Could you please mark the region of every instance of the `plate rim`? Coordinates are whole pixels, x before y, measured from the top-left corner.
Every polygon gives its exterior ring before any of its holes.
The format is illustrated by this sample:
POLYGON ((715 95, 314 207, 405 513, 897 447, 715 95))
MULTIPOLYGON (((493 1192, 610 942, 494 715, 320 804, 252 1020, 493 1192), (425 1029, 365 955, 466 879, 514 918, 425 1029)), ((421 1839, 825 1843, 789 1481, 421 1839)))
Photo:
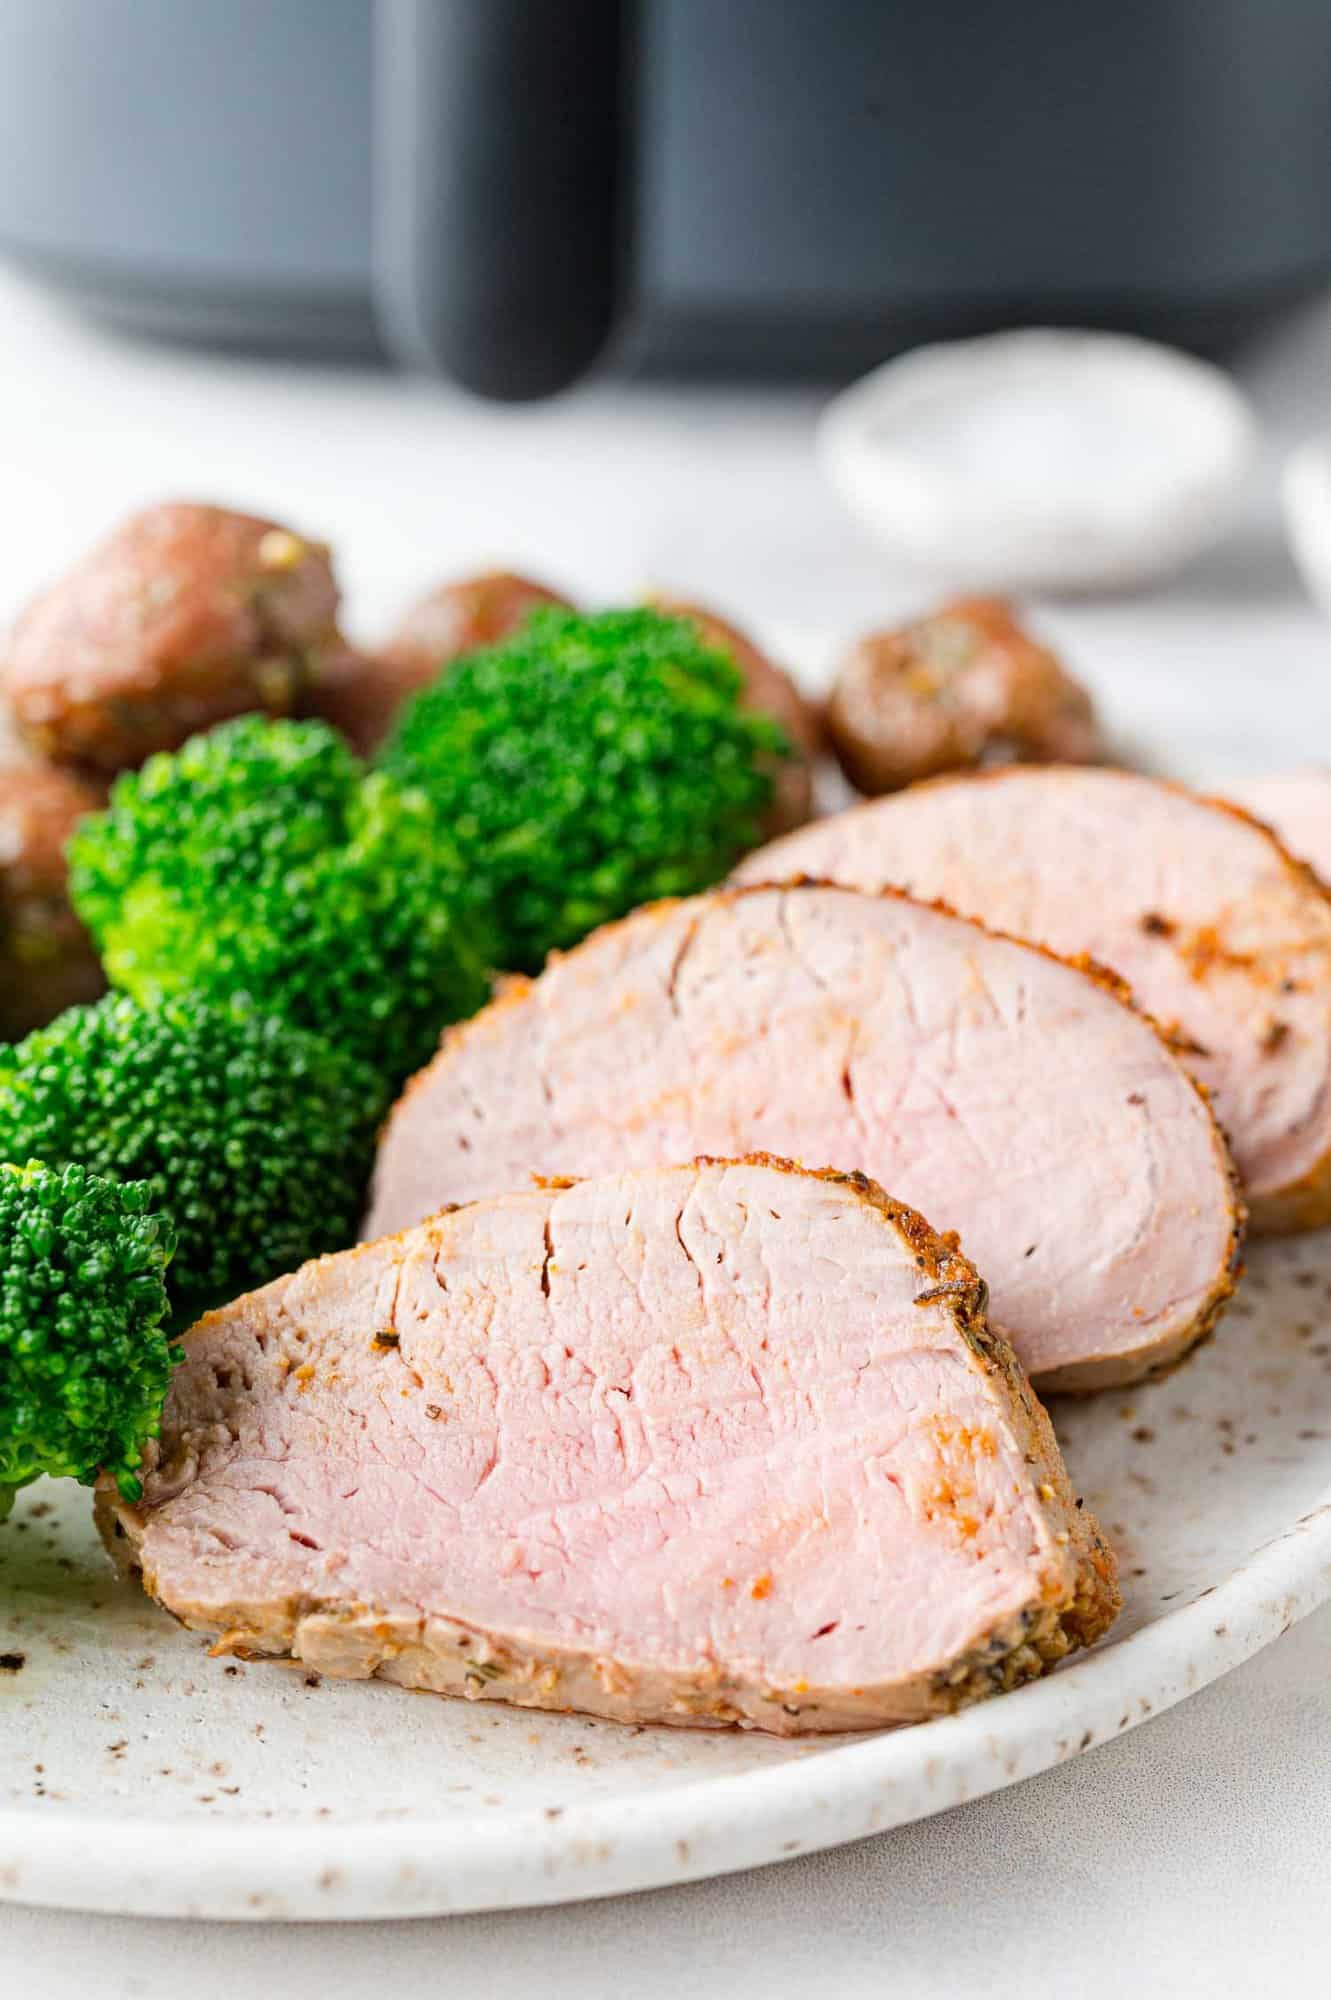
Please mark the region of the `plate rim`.
POLYGON ((132 1812, 59 1811, 55 1802, 0 1808, 0 1902, 142 1916, 285 1922, 405 1919, 573 1902, 708 1879, 849 1843, 990 1794, 1125 1735, 1245 1662, 1331 1596, 1331 1489, 1215 1584, 1121 1640, 1108 1639, 1081 1660, 1015 1692, 911 1728, 852 1737, 812 1757, 559 1808, 522 1807, 489 1816, 472 1808, 426 1817, 211 1822, 205 1817, 160 1821, 132 1812))

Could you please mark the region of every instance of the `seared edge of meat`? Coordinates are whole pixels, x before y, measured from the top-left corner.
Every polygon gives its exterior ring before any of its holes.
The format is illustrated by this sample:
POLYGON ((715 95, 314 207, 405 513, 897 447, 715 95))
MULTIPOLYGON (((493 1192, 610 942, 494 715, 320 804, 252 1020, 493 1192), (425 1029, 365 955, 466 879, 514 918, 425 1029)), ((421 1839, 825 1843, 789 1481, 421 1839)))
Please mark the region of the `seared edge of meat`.
MULTIPOLYGON (((1269 1193, 1259 1193, 1247 1199, 1251 1228, 1257 1236, 1307 1233, 1331 1224, 1331 1146, 1313 1168, 1295 1183, 1269 1193)), ((1331 887, 1311 862, 1291 851, 1278 829, 1242 804, 1228 798, 1203 793, 1204 802, 1260 829, 1280 852, 1291 872, 1298 876, 1330 907, 1331 887)), ((1161 779, 1172 790, 1188 793, 1188 787, 1161 779)))
MULTIPOLYGON (((899 888, 853 891, 868 898, 916 903, 1083 976, 1143 1022, 1159 1042, 1167 1061, 1203 1105, 1219 1164, 1229 1192, 1227 1246, 1212 1285, 1193 1316, 1164 1339, 1154 1338, 1140 1348, 1037 1372, 1033 1379, 1041 1393, 1087 1394, 1168 1374, 1213 1334, 1241 1274, 1249 1211, 1225 1133, 1216 1118, 1209 1093, 1179 1059, 1171 1038, 1138 1002, 1122 977, 1089 956, 1065 957, 1043 945, 999 930, 958 912, 943 900, 914 897, 899 888)), ((386 1118, 379 1138, 383 1149, 397 1117, 416 1092, 426 1087, 436 1068, 460 1055, 470 1037, 487 1034, 502 1010, 522 1005, 536 981, 521 974, 507 977, 495 997, 480 1013, 445 1029, 433 1060, 410 1078, 386 1118)), ((622 924, 649 923, 691 900, 713 906, 777 888, 845 887, 814 876, 794 875, 787 878, 738 880, 695 899, 663 899, 617 921, 622 924)), ((617 925, 603 925, 572 949, 582 953, 617 925)), ((1331 1165, 1324 1185, 1316 1191, 1331 1202, 1331 1165)), ((872 809, 877 800, 851 811, 872 809)), ((552 960, 572 955, 552 952, 552 960)), ((783 843, 775 842, 772 851, 778 853, 783 843)))
MULTIPOLYGON (((1301 1233, 1331 1224, 1331 1131, 1326 1150, 1299 1179, 1269 1191, 1245 1189, 1246 1221, 1255 1235, 1301 1233)), ((1150 785, 1251 827, 1275 850, 1290 880, 1331 911, 1331 888, 1312 865, 1290 850, 1277 830, 1256 813, 1226 797, 1198 791, 1182 782, 1152 775, 1150 785)), ((827 878, 801 873, 802 841, 832 821, 823 820, 810 827, 794 829, 740 860, 731 881, 742 887, 827 878)), ((1017 766, 943 773, 918 781, 889 799, 863 799, 834 817, 839 822, 868 819, 891 805, 923 792, 998 784, 1030 774, 1017 766)), ((1122 975, 1098 968, 1117 982, 1122 997, 1154 1025, 1175 1054, 1197 1053, 1181 1031, 1163 1025, 1138 998, 1122 975)), ((952 910, 996 935, 1009 937, 1087 970, 1093 962, 1083 955, 1050 953, 1047 947, 969 913, 952 910)), ((1049 777, 1080 772, 1081 766, 1052 764, 1042 767, 1049 777)), ((933 906, 948 910, 951 906, 938 898, 933 906)), ((865 893, 891 893, 861 885, 865 893)))
MULTIPOLYGON (((308 1596, 257 1605, 238 1601, 207 1612, 178 1601, 164 1607, 189 1628, 218 1633, 214 1653, 289 1658, 338 1677, 387 1679, 405 1686, 527 1707, 581 1711, 630 1722, 656 1721, 677 1726, 747 1726, 778 1734, 845 1731, 945 1714, 1038 1677, 1078 1647, 1089 1646, 1107 1630, 1121 1606, 1116 1561, 1095 1520, 1073 1493, 1049 1420, 1007 1343, 986 1324, 986 1287, 954 1243, 863 1175, 824 1169, 811 1176, 787 1161, 755 1154, 742 1161, 697 1160, 697 1168, 756 1165, 845 1187, 904 1239, 926 1283, 927 1300, 948 1313, 976 1366, 992 1379, 1016 1449, 1030 1470, 1034 1505, 1049 1533, 1048 1551, 1032 1581, 1031 1602, 1001 1620, 959 1658, 890 1687, 765 1686, 716 1664, 683 1673, 596 1655, 534 1635, 490 1632, 465 1618, 308 1596)), ((163 1462, 164 1446, 152 1443, 144 1460, 148 1494, 138 1506, 123 1501, 113 1480, 99 1480, 95 1506, 98 1526, 115 1563, 156 1596, 156 1578, 141 1564, 141 1549, 153 1509, 153 1471, 163 1462)), ((395 1263, 439 1225, 436 1217, 414 1229, 340 1255, 344 1258, 385 1258, 395 1263)), ((199 1321, 186 1341, 204 1340, 240 1312, 279 1296, 292 1280, 283 1279, 199 1321)), ((165 1500, 189 1483, 177 1468, 165 1500)), ((557 1179, 543 1184, 558 1189, 577 1183, 557 1179)))

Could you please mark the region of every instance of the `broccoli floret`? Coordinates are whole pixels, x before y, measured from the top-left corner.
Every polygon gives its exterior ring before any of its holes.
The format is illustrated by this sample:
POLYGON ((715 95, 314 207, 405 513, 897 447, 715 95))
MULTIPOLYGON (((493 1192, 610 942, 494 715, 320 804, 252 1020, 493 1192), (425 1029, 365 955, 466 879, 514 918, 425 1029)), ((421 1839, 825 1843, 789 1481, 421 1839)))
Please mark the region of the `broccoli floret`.
POLYGON ((657 897, 692 893, 717 881, 760 836, 776 768, 790 747, 777 724, 739 708, 741 678, 731 660, 702 641, 694 624, 642 609, 586 616, 550 609, 536 612, 511 639, 453 665, 408 705, 381 756, 382 767, 399 780, 425 788, 465 856, 470 884, 486 898, 500 932, 502 964, 537 971, 549 949, 568 947, 597 925, 657 897))
POLYGON ((73 1163, 117 1182, 146 1182, 154 1204, 172 1216, 177 1240, 171 1287, 175 1327, 324 1251, 353 1240, 370 1168, 381 1087, 376 1074, 285 1019, 191 996, 148 1010, 124 995, 109 995, 92 1006, 70 1009, 47 1028, 0 1052, 0 1160, 41 1158, 54 1168, 73 1163))
POLYGON ((60 1171, 34 1162, 0 1167, 0 1519, 9 1512, 15 1490, 44 1474, 73 1477, 90 1484, 102 1467, 116 1476, 121 1494, 131 1501, 141 1497, 137 1473, 144 1443, 155 1432, 174 1357, 162 1326, 168 1309, 164 1272, 172 1253, 173 1233, 170 1221, 153 1211, 153 1193, 143 1184, 116 1185, 70 1165, 60 1171))
POLYGON ((441 1026, 478 1008, 488 992, 485 928, 464 894, 459 860, 425 797, 365 768, 329 726, 246 717, 191 739, 177 752, 159 754, 115 784, 109 809, 82 822, 69 847, 74 906, 99 943, 110 980, 148 1005, 190 990, 246 996, 257 1009, 277 1012, 374 1064, 390 1090, 432 1054, 441 1026))

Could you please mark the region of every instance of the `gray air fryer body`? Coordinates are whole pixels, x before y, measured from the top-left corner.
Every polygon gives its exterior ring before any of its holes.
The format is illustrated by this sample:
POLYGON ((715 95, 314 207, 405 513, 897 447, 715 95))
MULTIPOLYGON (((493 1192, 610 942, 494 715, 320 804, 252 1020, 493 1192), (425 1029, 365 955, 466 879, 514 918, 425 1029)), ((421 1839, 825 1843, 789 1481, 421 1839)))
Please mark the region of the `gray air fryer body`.
POLYGON ((145 330, 250 344, 366 350, 378 343, 499 396, 539 395, 576 378, 607 345, 636 361, 710 370, 848 374, 918 339, 1041 319, 1129 328, 1214 348, 1331 277, 1331 6, 1311 0, 1118 0, 1116 7, 1041 0, 1006 7, 965 0, 248 0, 7 0, 0 12, 0 250, 99 313, 145 330))

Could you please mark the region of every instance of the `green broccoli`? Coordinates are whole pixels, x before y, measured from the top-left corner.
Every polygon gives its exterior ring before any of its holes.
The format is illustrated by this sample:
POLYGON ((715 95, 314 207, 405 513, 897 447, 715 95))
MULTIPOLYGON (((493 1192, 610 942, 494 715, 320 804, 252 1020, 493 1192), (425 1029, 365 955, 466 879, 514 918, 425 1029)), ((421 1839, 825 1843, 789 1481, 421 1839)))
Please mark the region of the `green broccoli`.
POLYGON ((390 1092, 432 1053, 442 1026, 482 1005, 488 991, 485 927, 463 892, 459 859, 425 797, 365 769, 338 735, 323 723, 273 721, 251 716, 217 727, 117 780, 109 809, 83 820, 69 846, 71 899, 101 948, 110 981, 148 1005, 190 990, 244 996, 259 1010, 276 1011, 374 1065, 390 1092))
POLYGON ((353 1240, 370 1168, 381 1087, 375 1073, 283 1019, 190 995, 149 1011, 127 996, 113 994, 90 1006, 71 1009, 21 1043, 0 1049, 0 1160, 44 1159, 53 1168, 73 1163, 115 1182, 146 1182, 155 1205, 172 1215, 177 1243, 171 1287, 175 1327, 314 1256, 353 1240))
POLYGON ((488 904, 501 936, 501 962, 514 969, 537 971, 551 948, 569 947, 597 925, 657 897, 691 893, 717 881, 760 836, 779 761, 791 748, 776 723, 740 709, 741 676, 727 656, 704 643, 694 624, 643 609, 583 616, 559 610, 539 610, 504 644, 467 656, 409 703, 381 756, 382 767, 398 780, 425 788, 466 859, 469 884, 488 904))
POLYGON ((155 1433, 174 1357, 162 1326, 169 1306, 163 1275, 173 1250, 171 1223, 152 1211, 153 1193, 143 1184, 116 1185, 71 1165, 60 1171, 32 1162, 0 1167, 0 1520, 9 1512, 15 1491, 43 1474, 75 1477, 87 1485, 103 1467, 115 1475, 122 1495, 132 1501, 142 1493, 137 1474, 145 1440, 155 1433))

